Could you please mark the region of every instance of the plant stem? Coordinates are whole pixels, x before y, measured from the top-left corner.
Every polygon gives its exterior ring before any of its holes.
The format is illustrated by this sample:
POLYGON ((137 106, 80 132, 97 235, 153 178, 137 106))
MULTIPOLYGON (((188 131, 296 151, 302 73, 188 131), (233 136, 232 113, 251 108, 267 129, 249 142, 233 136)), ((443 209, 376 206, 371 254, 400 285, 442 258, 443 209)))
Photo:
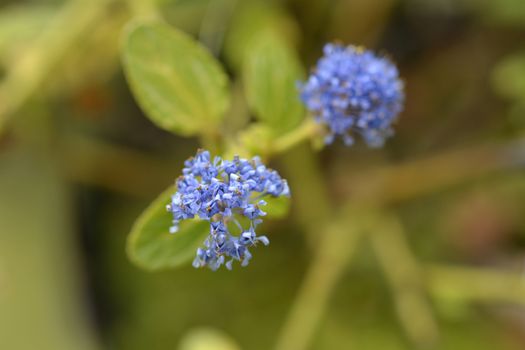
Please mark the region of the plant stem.
POLYGON ((6 68, 6 76, 0 84, 0 131, 5 123, 38 89, 71 46, 77 42, 79 37, 92 27, 96 26, 96 22, 104 15, 104 11, 113 2, 109 0, 74 0, 67 1, 55 16, 51 22, 35 41, 23 53, 19 59, 13 60, 13 64, 6 68))
POLYGON ((525 305, 525 279, 522 273, 511 272, 492 268, 480 268, 444 265, 435 265, 430 265, 425 268, 426 284, 429 292, 433 297, 441 299, 451 299, 464 301, 497 302, 525 305))
MULTIPOLYGON (((518 145, 525 147, 525 138, 518 138, 495 146, 479 145, 467 151, 463 150, 443 153, 432 157, 428 160, 414 161, 396 165, 391 165, 368 171, 363 175, 347 177, 345 183, 341 183, 343 196, 347 197, 351 194, 354 201, 361 201, 390 203, 405 200, 409 200, 470 181, 503 171, 523 168, 525 161, 525 152, 515 150, 511 157, 508 152, 518 145), (477 172, 471 171, 467 173, 452 175, 457 167, 464 168, 465 160, 471 154, 477 154, 477 158, 487 159, 486 167, 477 167, 477 172), (414 189, 404 186, 398 186, 399 180, 405 174, 418 181, 414 181, 414 189), (436 174, 431 171, 441 167, 449 169, 445 172, 436 174), (495 165, 491 159, 500 159, 495 165), (466 157, 460 162, 460 154, 466 157)), ((170 160, 154 159, 150 155, 122 146, 110 145, 110 151, 106 149, 109 145, 94 139, 79 135, 73 135, 65 144, 62 152, 58 155, 65 167, 65 171, 70 174, 71 180, 82 183, 98 184, 101 180, 95 173, 87 171, 81 172, 88 162, 79 161, 87 157, 98 163, 99 170, 105 174, 119 174, 122 169, 135 169, 123 178, 130 179, 129 183, 114 175, 114 181, 100 184, 106 188, 127 194, 152 196, 150 188, 154 190, 155 186, 147 186, 145 177, 128 175, 145 173, 158 174, 159 179, 177 171, 177 165, 170 166, 170 160), (139 190, 141 183, 144 183, 144 190, 139 190), (81 151, 81 157, 74 154, 81 151), (83 141, 73 142, 74 138, 83 141)), ((307 225, 316 222, 318 216, 326 218, 326 213, 332 210, 329 205, 326 191, 320 184, 321 175, 311 150, 305 145, 303 149, 298 149, 283 155, 280 160, 283 170, 291 184, 297 212, 301 213, 302 221, 307 225), (314 193, 313 200, 309 200, 309 193, 314 193), (310 207, 309 211, 301 207, 310 207), (316 186, 310 183, 315 180, 316 186)))
POLYGON ((384 273, 391 287, 395 299, 396 309, 401 323, 411 341, 420 348, 435 344, 438 337, 438 327, 433 315, 433 311, 425 292, 423 274, 415 258, 412 254, 405 233, 399 220, 395 216, 382 214, 375 220, 369 234, 370 239, 384 273))
POLYGON ((283 327, 276 346, 276 350, 302 350, 307 349, 314 335, 329 301, 330 295, 354 252, 361 232, 357 230, 348 233, 348 225, 342 222, 330 225, 320 236, 319 247, 309 268, 283 327))
POLYGON ((161 13, 158 8, 157 0, 127 0, 129 6, 135 19, 162 19, 161 13))
POLYGON ((476 145, 468 148, 444 152, 419 159, 378 167, 355 174, 345 175, 335 179, 334 187, 338 188, 341 196, 346 197, 352 196, 354 200, 382 203, 389 203, 416 198, 428 194, 496 173, 525 167, 525 138, 521 137, 513 140, 476 145))
POLYGON ((304 122, 298 127, 288 133, 283 135, 275 140, 272 146, 271 153, 282 153, 290 149, 300 143, 312 137, 319 133, 320 129, 319 125, 311 118, 306 118, 304 122))
POLYGON ((317 236, 319 235, 318 230, 322 230, 319 226, 324 225, 332 214, 332 207, 322 174, 319 168, 318 160, 315 156, 310 147, 306 145, 301 145, 282 155, 280 159, 285 176, 289 181, 293 192, 294 204, 296 209, 296 213, 303 229, 311 231, 317 236))

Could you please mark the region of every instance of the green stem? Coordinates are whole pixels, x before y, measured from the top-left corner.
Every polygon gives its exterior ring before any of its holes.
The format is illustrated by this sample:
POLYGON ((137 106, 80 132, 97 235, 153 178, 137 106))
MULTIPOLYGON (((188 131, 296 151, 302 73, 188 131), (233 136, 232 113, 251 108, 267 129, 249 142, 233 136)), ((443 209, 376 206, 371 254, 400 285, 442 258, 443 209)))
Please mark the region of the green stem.
POLYGON ((182 154, 176 154, 176 158, 154 157, 149 154, 74 133, 67 133, 55 139, 54 155, 57 159, 61 171, 66 178, 77 183, 91 186, 95 186, 129 196, 141 198, 151 198, 152 194, 157 194, 174 180, 172 175, 180 171, 180 165, 186 157, 182 154), (144 176, 145 172, 149 176, 144 176))
POLYGON ((346 224, 337 225, 330 222, 334 215, 316 158, 311 149, 306 145, 301 145, 282 155, 281 159, 286 176, 290 182, 293 192, 294 204, 299 222, 308 235, 311 246, 315 248, 313 262, 309 269, 283 327, 276 346, 277 350, 301 350, 307 348, 315 332, 329 300, 330 295, 353 252, 359 233, 348 234, 346 224))
POLYGON ((333 209, 317 159, 311 148, 306 145, 301 145, 284 154, 280 159, 281 167, 285 176, 289 181, 292 192, 294 203, 294 214, 303 230, 307 233, 311 243, 315 245, 320 235, 319 233, 330 219, 332 215, 333 209))
POLYGON ((525 137, 498 143, 494 142, 472 146, 468 148, 449 151, 433 155, 428 155, 422 159, 411 160, 398 164, 393 164, 363 171, 357 174, 345 174, 339 178, 334 179, 334 187, 338 188, 339 194, 343 197, 352 196, 353 200, 366 201, 380 203, 388 203, 409 200, 468 182, 490 175, 512 170, 523 169, 525 164, 525 137))
POLYGON ((358 230, 349 233, 347 223, 340 222, 339 224, 333 224, 322 232, 318 250, 315 255, 312 264, 308 270, 286 321, 282 329, 276 346, 276 350, 302 350, 307 349, 317 329, 330 298, 332 292, 356 248, 360 234, 358 230))
POLYGON ((104 15, 107 8, 112 2, 111 0, 76 0, 66 2, 47 27, 34 42, 31 46, 26 49, 18 60, 13 60, 13 64, 7 68, 6 77, 0 84, 0 131, 5 123, 38 89, 71 46, 78 42, 80 36, 95 26, 97 21, 104 15))
POLYGON ((283 153, 304 141, 310 139, 314 136, 320 132, 320 128, 318 124, 311 118, 306 118, 304 122, 298 127, 288 133, 283 135, 275 140, 272 146, 271 153, 283 153))
POLYGON ((450 299, 463 301, 498 302, 525 305, 525 280, 522 273, 511 272, 493 268, 481 268, 439 265, 430 265, 425 268, 426 284, 428 290, 434 298, 445 299, 450 299))
POLYGON ((438 327, 433 315, 433 311, 425 292, 423 274, 415 258, 412 254, 402 226, 398 219, 391 215, 383 215, 379 214, 370 229, 369 236, 383 271, 390 285, 394 295, 397 313, 401 323, 410 339, 420 348, 434 344, 438 337, 438 327))
POLYGON ((128 4, 133 14, 133 18, 148 19, 162 19, 161 13, 158 8, 157 1, 155 0, 127 0, 128 4))

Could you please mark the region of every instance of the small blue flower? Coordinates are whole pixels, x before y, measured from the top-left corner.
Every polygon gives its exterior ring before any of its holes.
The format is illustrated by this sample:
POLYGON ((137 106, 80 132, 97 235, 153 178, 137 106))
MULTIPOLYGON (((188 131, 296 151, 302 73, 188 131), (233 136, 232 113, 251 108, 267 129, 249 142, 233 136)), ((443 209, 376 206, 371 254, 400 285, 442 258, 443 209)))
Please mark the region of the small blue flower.
POLYGON ((370 147, 381 147, 384 143, 386 138, 393 134, 392 124, 402 110, 404 101, 403 83, 400 79, 396 66, 386 58, 376 56, 373 52, 354 46, 344 46, 336 44, 327 44, 324 48, 324 56, 319 60, 315 69, 306 82, 300 85, 301 98, 308 110, 312 113, 318 122, 328 127, 329 133, 325 140, 327 144, 331 144, 337 135, 341 136, 345 144, 349 146, 353 144, 355 134, 359 134, 370 147))
POLYGON ((182 176, 177 179, 177 191, 172 197, 167 209, 173 216, 173 225, 170 229, 170 233, 177 233, 179 221, 197 217, 210 222, 210 232, 202 247, 197 250, 193 264, 195 268, 207 266, 214 271, 224 264, 228 270, 232 268, 233 261, 239 261, 242 266, 247 266, 252 256, 248 248, 260 243, 267 246, 270 240, 265 236, 257 236, 255 229, 262 222, 261 217, 267 214, 260 208, 267 203, 261 199, 265 196, 291 196, 286 180, 282 179, 277 172, 266 167, 257 156, 250 160, 235 157, 232 161, 223 160, 219 157, 215 157, 212 162, 208 151, 199 150, 195 156, 186 161, 182 176), (249 221, 248 229, 243 228, 238 219, 243 217, 249 221), (230 232, 230 227, 237 227, 239 232, 236 236, 230 232))

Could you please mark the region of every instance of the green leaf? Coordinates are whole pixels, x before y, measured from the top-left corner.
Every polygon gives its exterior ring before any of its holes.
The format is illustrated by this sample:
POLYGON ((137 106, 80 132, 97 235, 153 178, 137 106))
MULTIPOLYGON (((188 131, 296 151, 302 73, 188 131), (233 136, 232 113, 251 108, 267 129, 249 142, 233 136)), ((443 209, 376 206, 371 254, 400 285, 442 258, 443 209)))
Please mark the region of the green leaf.
POLYGON ((181 135, 190 136, 199 133, 208 133, 217 128, 229 105, 229 81, 221 65, 204 47, 184 33, 160 22, 137 23, 128 30, 123 43, 122 55, 126 76, 133 92, 139 104, 148 117, 161 128, 181 135))
POLYGON ((269 196, 265 196, 264 199, 268 204, 262 209, 267 213, 267 218, 277 219, 284 218, 288 214, 290 207, 291 201, 289 197, 282 196, 276 197, 269 196))
POLYGON ((249 105, 259 120, 270 127, 276 135, 291 130, 299 124, 304 115, 304 110, 299 98, 297 83, 303 77, 301 64, 292 49, 271 30, 258 35, 252 48, 244 63, 243 70, 243 79, 249 105))
POLYGON ((224 45, 224 52, 227 60, 233 69, 240 70, 247 54, 251 53, 253 45, 257 43, 256 38, 262 31, 272 31, 278 35, 292 46, 298 41, 298 36, 300 31, 296 22, 279 6, 274 3, 266 1, 247 1, 245 2, 240 2, 231 21, 224 45))
POLYGON ((172 216, 166 209, 166 205, 169 204, 171 195, 175 192, 175 187, 171 186, 149 205, 149 206, 139 217, 134 224, 128 239, 127 252, 131 260, 139 266, 149 270, 154 270, 177 267, 188 262, 194 257, 196 249, 202 244, 209 232, 209 226, 208 222, 201 220, 185 220, 180 224, 179 231, 173 234, 169 234, 169 229, 172 224, 172 216))

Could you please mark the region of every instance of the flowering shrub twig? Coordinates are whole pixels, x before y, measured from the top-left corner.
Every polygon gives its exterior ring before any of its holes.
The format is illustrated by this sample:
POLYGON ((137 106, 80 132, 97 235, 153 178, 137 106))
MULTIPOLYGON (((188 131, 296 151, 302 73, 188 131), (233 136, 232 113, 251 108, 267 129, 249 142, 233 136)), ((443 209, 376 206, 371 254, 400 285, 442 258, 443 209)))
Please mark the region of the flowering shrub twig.
POLYGON ((266 236, 256 236, 255 228, 263 221, 259 218, 267 214, 260 208, 267 203, 262 199, 266 195, 275 197, 291 195, 287 182, 281 178, 277 172, 268 168, 260 162, 258 157, 248 160, 236 157, 231 161, 223 160, 219 157, 215 157, 211 162, 209 151, 199 150, 195 156, 186 161, 182 176, 177 181, 177 190, 167 208, 173 215, 173 225, 169 231, 175 234, 178 230, 178 225, 181 220, 197 217, 210 222, 210 233, 204 244, 204 248, 198 248, 193 267, 209 266, 213 271, 217 269, 224 263, 227 268, 231 270, 233 260, 241 261, 241 266, 246 266, 251 258, 248 248, 260 242, 267 246, 270 242, 266 236), (232 222, 240 232, 238 236, 231 235, 229 226, 232 222), (245 230, 238 219, 241 218, 249 219, 249 228, 245 230), (226 258, 231 258, 226 263, 226 258))
POLYGON ((383 145, 386 138, 394 134, 391 125, 402 109, 404 100, 403 84, 398 75, 398 71, 395 65, 385 58, 378 57, 371 52, 358 47, 333 44, 327 44, 324 48, 324 55, 317 64, 316 68, 305 83, 301 87, 301 98, 308 109, 312 112, 319 123, 327 125, 329 129, 329 133, 325 140, 328 144, 332 143, 336 135, 340 135, 346 145, 352 145, 354 141, 353 133, 360 134, 368 145, 372 147, 379 147, 383 145))

